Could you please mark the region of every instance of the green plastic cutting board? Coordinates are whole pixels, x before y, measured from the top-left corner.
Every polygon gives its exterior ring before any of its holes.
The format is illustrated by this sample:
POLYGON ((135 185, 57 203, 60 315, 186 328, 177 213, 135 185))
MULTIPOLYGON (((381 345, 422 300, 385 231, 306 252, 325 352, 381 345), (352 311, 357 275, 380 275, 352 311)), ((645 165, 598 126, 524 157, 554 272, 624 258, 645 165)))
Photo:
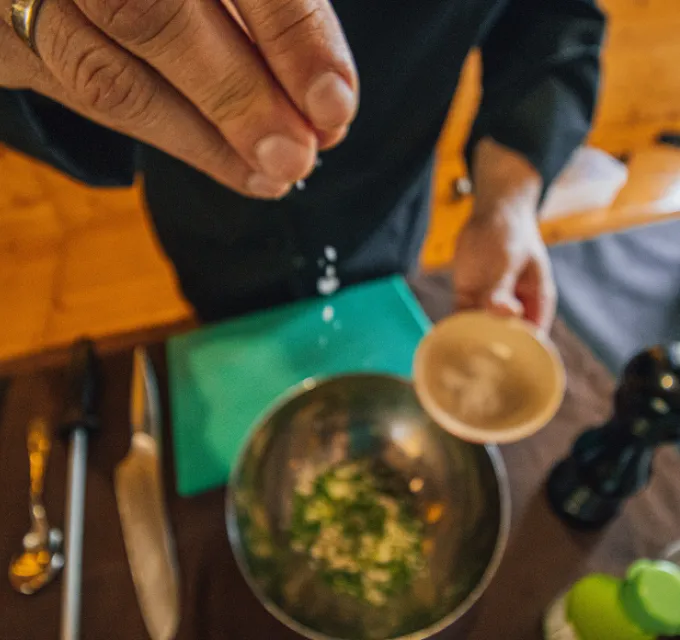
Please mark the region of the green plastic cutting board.
POLYGON ((182 495, 192 495, 223 484, 251 426, 286 392, 307 378, 355 372, 383 372, 410 377, 414 350, 431 324, 402 278, 394 277, 345 289, 330 298, 310 300, 229 321, 170 339, 167 348, 174 449, 178 491, 182 495))

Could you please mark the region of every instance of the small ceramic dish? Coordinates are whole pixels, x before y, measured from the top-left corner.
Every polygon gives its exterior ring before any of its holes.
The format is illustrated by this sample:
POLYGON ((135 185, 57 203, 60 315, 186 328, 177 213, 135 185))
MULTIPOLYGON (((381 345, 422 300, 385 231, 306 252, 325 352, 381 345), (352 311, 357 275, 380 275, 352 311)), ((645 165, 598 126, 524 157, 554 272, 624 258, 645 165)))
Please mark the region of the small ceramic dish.
POLYGON ((438 323, 419 345, 414 359, 414 383, 419 400, 432 419, 449 432, 465 440, 480 443, 509 443, 528 437, 540 430, 554 417, 563 400, 566 383, 564 366, 555 345, 535 327, 520 319, 499 317, 485 312, 459 312, 438 323))

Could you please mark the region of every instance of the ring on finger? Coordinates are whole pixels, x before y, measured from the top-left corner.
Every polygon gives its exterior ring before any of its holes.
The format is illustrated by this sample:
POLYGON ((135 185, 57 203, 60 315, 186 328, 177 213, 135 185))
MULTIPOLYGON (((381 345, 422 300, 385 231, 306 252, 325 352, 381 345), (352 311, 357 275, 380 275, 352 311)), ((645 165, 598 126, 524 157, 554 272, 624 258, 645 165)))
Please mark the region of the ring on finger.
POLYGON ((13 0, 10 11, 11 25, 13 29, 19 38, 40 58, 40 55, 37 49, 35 39, 36 24, 38 16, 43 0, 13 0))

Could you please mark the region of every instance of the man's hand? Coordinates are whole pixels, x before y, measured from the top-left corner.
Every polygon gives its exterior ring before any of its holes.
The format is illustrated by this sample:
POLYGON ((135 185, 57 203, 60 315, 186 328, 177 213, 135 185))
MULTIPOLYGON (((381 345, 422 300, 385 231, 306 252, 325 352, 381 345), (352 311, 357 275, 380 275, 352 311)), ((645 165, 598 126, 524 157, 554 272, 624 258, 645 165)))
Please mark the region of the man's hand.
MULTIPOLYGON (((37 20, 36 41, 42 62, 25 47, 6 24, 0 22, 0 86, 33 90, 58 101, 93 120, 165 151, 245 195, 267 198, 283 197, 295 181, 305 178, 314 168, 317 150, 337 144, 344 136, 358 106, 358 81, 351 53, 329 0, 237 0, 234 4, 248 34, 219 0, 44 0, 37 20)), ((0 17, 9 13, 10 0, 0 0, 0 17)))
POLYGON ((556 295, 548 254, 538 229, 537 208, 541 187, 541 178, 527 161, 488 138, 480 142, 475 153, 473 174, 476 187, 476 197, 472 216, 460 234, 454 258, 454 281, 459 309, 487 309, 496 313, 523 317, 546 331, 550 329, 555 315, 556 295))

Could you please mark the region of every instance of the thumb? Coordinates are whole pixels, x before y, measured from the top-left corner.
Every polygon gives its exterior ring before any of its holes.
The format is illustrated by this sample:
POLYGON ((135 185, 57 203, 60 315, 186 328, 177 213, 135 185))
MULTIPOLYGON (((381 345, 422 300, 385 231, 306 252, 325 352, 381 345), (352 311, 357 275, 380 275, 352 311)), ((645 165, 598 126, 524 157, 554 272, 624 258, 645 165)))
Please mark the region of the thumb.
POLYGON ((522 317, 524 314, 524 307, 522 303, 518 298, 516 294, 517 276, 514 272, 508 272, 502 277, 489 292, 486 298, 484 308, 489 311, 498 315, 522 317))
POLYGON ((465 282, 458 278, 454 271, 454 284, 456 291, 456 308, 461 311, 468 310, 486 310, 497 315, 508 316, 522 316, 524 310, 522 304, 515 294, 517 278, 514 273, 506 273, 498 280, 490 284, 476 279, 472 282, 465 282))

